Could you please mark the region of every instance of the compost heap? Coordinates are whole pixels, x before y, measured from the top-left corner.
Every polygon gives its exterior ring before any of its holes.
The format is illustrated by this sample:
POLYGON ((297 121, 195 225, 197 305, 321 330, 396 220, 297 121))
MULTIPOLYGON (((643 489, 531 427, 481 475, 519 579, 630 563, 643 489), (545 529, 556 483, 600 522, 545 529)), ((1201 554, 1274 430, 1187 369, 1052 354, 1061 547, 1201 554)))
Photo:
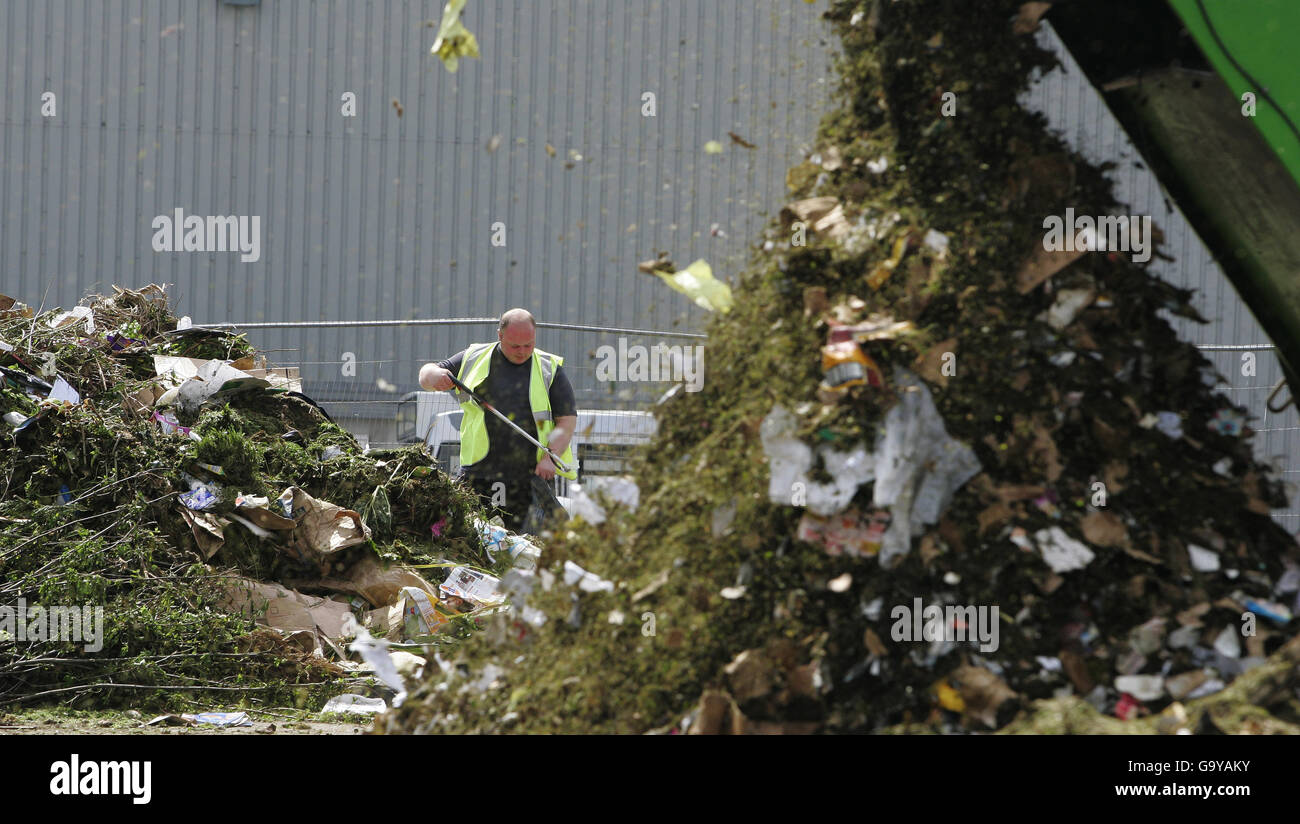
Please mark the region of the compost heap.
MULTIPOLYGON (((735 288, 734 307, 709 325, 707 380, 699 393, 678 392, 656 409, 660 433, 633 472, 641 491, 634 511, 608 501, 548 541, 536 575, 512 574, 503 584, 550 620, 512 623, 459 650, 470 678, 439 670, 380 726, 392 732, 493 731, 759 732, 968 731, 1300 731, 1295 688, 1300 649, 1288 608, 1300 583, 1295 542, 1268 517, 1285 498, 1251 453, 1245 412, 1212 391, 1218 376, 1193 346, 1178 341, 1159 309, 1192 316, 1188 295, 1153 277, 1122 253, 1042 253, 1043 218, 1073 206, 1078 214, 1124 214, 1101 171, 1073 154, 1016 102, 1032 70, 1053 64, 1031 35, 1044 4, 940 2, 854 2, 829 11, 842 37, 840 109, 824 120, 813 152, 787 175, 792 198, 735 288), (999 607, 997 644, 971 640, 979 614, 945 612, 941 631, 925 630, 929 606, 999 607), (956 116, 942 115, 945 91, 956 94, 956 116), (920 609, 900 621, 896 608, 920 609)), ((693 285, 703 305, 726 307, 698 276, 693 285)))
POLYGON ((0 703, 74 700, 77 707, 129 704, 320 707, 326 697, 347 690, 392 695, 402 685, 376 686, 369 667, 346 649, 353 622, 397 642, 422 637, 424 652, 469 636, 484 606, 442 579, 472 584, 479 574, 507 568, 512 558, 487 555, 477 502, 449 480, 419 448, 364 453, 352 436, 331 422, 285 370, 255 368, 255 351, 242 336, 178 323, 160 286, 90 297, 73 310, 40 312, 0 295, 0 407, 6 416, 0 446, 0 605, 12 610, 25 603, 29 625, 0 627, 0 703), (103 607, 102 649, 93 649, 88 620, 77 642, 51 640, 35 606, 103 607), (408 596, 418 602, 424 623, 409 628, 401 611, 408 596))

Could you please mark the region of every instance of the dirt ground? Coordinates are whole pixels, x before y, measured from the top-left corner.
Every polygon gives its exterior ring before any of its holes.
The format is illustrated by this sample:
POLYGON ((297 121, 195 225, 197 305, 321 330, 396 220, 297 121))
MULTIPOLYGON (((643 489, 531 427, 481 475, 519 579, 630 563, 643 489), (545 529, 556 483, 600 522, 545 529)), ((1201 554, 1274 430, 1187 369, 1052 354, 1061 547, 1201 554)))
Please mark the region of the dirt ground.
POLYGON ((0 714, 0 735, 353 735, 365 733, 370 729, 370 718, 343 721, 337 716, 325 721, 305 714, 294 716, 287 713, 274 714, 250 711, 252 726, 221 728, 206 726, 168 726, 162 723, 147 727, 146 722, 157 716, 144 714, 137 717, 128 711, 66 711, 43 709, 0 714))

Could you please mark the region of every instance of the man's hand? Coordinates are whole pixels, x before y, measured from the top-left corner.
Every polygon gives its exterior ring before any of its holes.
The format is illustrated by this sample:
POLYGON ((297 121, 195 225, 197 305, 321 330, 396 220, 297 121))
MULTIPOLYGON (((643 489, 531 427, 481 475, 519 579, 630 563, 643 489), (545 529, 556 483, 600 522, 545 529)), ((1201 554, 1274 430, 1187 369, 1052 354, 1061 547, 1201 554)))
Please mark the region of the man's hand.
POLYGON ((426 363, 421 369, 419 375, 420 386, 427 391, 447 391, 454 388, 449 371, 440 367, 433 363, 426 363))
POLYGON ((557 469, 548 454, 538 463, 535 470, 535 474, 546 480, 551 480, 556 476, 557 469))

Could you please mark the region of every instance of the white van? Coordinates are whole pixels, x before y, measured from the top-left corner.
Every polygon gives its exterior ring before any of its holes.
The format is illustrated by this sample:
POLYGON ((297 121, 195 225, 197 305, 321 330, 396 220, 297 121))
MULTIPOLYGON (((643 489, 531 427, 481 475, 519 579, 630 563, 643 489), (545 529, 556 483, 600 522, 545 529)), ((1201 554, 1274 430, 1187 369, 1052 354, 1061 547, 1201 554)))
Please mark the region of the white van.
MULTIPOLYGON (((605 410, 580 410, 572 446, 578 465, 578 482, 590 476, 625 474, 627 458, 637 446, 650 442, 657 429, 657 423, 650 412, 605 410)), ((402 398, 402 408, 399 412, 399 437, 403 442, 420 443, 420 433, 428 433, 423 440, 443 471, 454 476, 460 469, 460 425, 462 414, 459 405, 449 393, 413 392, 402 398)), ((556 495, 567 505, 567 480, 558 476, 554 479, 556 495)))

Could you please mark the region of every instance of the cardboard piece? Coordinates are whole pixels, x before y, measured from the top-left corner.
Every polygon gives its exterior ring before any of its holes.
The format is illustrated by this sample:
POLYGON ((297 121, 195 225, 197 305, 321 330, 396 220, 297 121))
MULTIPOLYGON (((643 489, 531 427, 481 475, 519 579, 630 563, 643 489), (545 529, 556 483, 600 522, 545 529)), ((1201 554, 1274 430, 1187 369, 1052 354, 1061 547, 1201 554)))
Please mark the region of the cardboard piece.
POLYGON ((290 553, 300 560, 308 560, 323 564, 326 556, 345 548, 366 542, 370 537, 370 530, 363 522, 359 513, 328 502, 316 499, 296 486, 290 486, 282 493, 279 500, 288 504, 286 513, 297 525, 289 535, 288 548, 290 553))
POLYGON ((183 517, 189 525, 199 549, 205 560, 209 559, 218 552, 225 542, 222 527, 230 522, 205 512, 193 511, 185 507, 180 507, 180 511, 183 517))
MULTIPOLYGON (((178 388, 177 401, 184 408, 196 408, 211 397, 255 388, 273 386, 271 380, 264 376, 267 370, 254 370, 263 374, 252 374, 236 368, 231 364, 218 360, 202 360, 173 356, 153 355, 155 372, 169 386, 178 388)), ((282 382, 291 383, 286 376, 282 382)))
POLYGON ((358 595, 375 607, 384 608, 398 604, 403 589, 412 587, 427 593, 435 600, 439 599, 439 589, 408 568, 400 566, 384 568, 378 558, 368 555, 353 566, 349 571, 346 578, 323 578, 311 585, 358 595))
POLYGON ((814 232, 826 235, 838 241, 847 236, 850 228, 842 206, 834 196, 820 196, 792 202, 782 208, 781 219, 786 226, 796 221, 807 223, 814 232))
POLYGON ((239 496, 236 500, 236 508, 239 515, 266 530, 290 530, 295 528, 297 524, 293 519, 284 517, 275 513, 268 509, 269 499, 265 497, 251 496, 239 496))
POLYGON ((1018 289, 1021 294, 1027 294, 1046 280, 1082 256, 1086 250, 1059 251, 1059 252, 1044 250, 1041 243, 1035 245, 1028 259, 1023 263, 1016 276, 1018 289))
MULTIPOLYGON (((302 631, 313 632, 330 639, 343 638, 344 620, 352 616, 349 605, 327 598, 307 595, 277 584, 267 584, 240 577, 231 583, 218 605, 223 609, 248 615, 261 624, 289 634, 302 631)), ((321 651, 318 644, 316 652, 321 651)))
POLYGON ((255 378, 266 380, 271 388, 282 389, 302 393, 303 385, 300 376, 300 371, 298 367, 270 368, 247 369, 243 370, 248 375, 255 378))
POLYGON ((178 386, 185 381, 196 376, 200 367, 207 362, 203 360, 173 356, 153 355, 155 374, 166 381, 171 386, 178 386))
POLYGON ((6 295, 0 294, 0 319, 14 317, 32 318, 34 314, 32 308, 6 295))

